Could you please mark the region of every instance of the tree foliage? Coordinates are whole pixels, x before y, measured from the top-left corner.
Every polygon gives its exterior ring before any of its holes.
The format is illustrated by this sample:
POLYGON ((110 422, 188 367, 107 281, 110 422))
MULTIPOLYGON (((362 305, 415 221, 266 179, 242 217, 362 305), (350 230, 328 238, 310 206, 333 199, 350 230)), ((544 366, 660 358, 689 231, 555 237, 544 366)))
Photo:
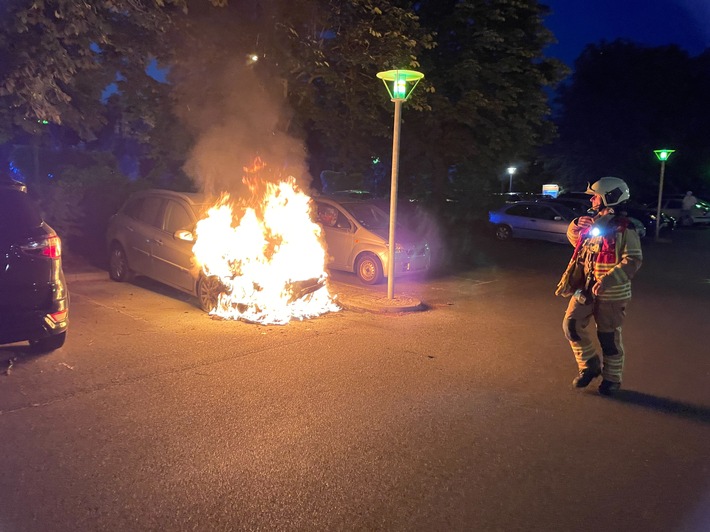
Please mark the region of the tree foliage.
POLYGON ((548 9, 534 0, 424 0, 419 5, 422 24, 436 33, 437 46, 422 55, 422 67, 433 90, 428 100, 432 109, 430 113, 410 118, 408 111, 405 137, 410 154, 405 160, 405 171, 420 178, 427 176, 437 200, 454 193, 467 198, 481 197, 483 191, 494 185, 506 166, 513 161, 530 157, 536 148, 549 141, 555 132, 549 118, 546 88, 553 87, 567 71, 560 62, 543 57, 543 49, 554 40, 542 23, 548 9))
MULTIPOLYGON (((229 113, 247 113, 259 107, 244 100, 235 103, 232 93, 251 75, 255 87, 283 107, 280 117, 264 117, 265 129, 279 129, 305 144, 313 173, 325 170, 360 172, 371 170, 372 156, 389 163, 392 105, 375 73, 394 68, 418 69, 427 75, 406 107, 402 167, 413 187, 435 189, 438 198, 451 193, 450 187, 470 191, 493 176, 514 157, 525 157, 552 135, 544 89, 554 84, 563 73, 560 63, 544 58, 541 51, 553 39, 541 22, 547 10, 535 0, 323 0, 254 0, 197 2, 184 0, 98 0, 90 3, 67 0, 14 0, 4 3, 0 52, 4 58, 0 95, 19 126, 37 133, 39 119, 73 129, 85 140, 106 138, 111 131, 140 144, 153 169, 168 161, 172 169, 209 125, 224 123, 229 113), (155 57, 169 70, 170 84, 159 83, 146 74, 146 66, 155 57), (107 104, 101 100, 102 91, 113 81, 119 90, 107 104), (247 60, 253 53, 259 58, 257 63, 247 60), (227 113, 214 103, 230 106, 227 113)), ((254 142, 259 125, 252 123, 251 134, 239 137, 244 144, 254 142)))
MULTIPOLYGON (((387 141, 390 104, 381 83, 375 76, 378 71, 391 68, 417 68, 417 53, 432 44, 432 36, 419 26, 417 14, 392 0, 275 0, 233 3, 222 10, 206 8, 192 12, 176 30, 175 54, 163 60, 172 65, 170 78, 176 89, 175 94, 179 115, 193 130, 202 132, 218 127, 237 144, 248 145, 272 129, 278 129, 299 141, 306 148, 311 169, 316 175, 322 170, 360 171, 370 164, 371 156, 387 141), (249 135, 242 132, 248 123, 249 135)), ((268 139, 262 143, 261 151, 266 151, 268 139)))
POLYGON ((102 124, 101 93, 117 74, 125 78, 136 75, 145 76, 145 68, 160 41, 160 35, 168 28, 173 11, 185 8, 185 0, 95 0, 89 1, 61 0, 9 0, 2 3, 0 15, 0 59, 1 69, 0 96, 7 107, 13 109, 14 124, 36 133, 38 120, 67 125, 89 138, 102 124))
POLYGON ((678 150, 668 162, 668 188, 678 192, 710 185, 710 152, 706 140, 710 135, 710 110, 706 104, 710 86, 710 51, 695 58, 676 46, 648 47, 621 40, 587 46, 576 62, 574 76, 561 87, 557 104, 560 136, 552 150, 558 176, 573 186, 581 186, 604 175, 614 175, 624 178, 639 195, 650 197, 658 191, 658 162, 653 153, 653 149, 672 148, 678 150))
MULTIPOLYGON (((115 190, 127 191, 133 186, 121 170, 124 159, 138 160, 140 184, 185 188, 183 169, 203 187, 211 179, 222 187, 238 180, 249 156, 260 155, 275 166, 299 160, 314 177, 323 171, 346 172, 346 179, 385 193, 391 164, 392 105, 376 73, 392 69, 417 69, 426 75, 405 107, 402 140, 400 186, 404 193, 443 199, 456 194, 465 210, 487 189, 493 188, 502 169, 515 158, 527 158, 553 135, 545 89, 555 84, 563 74, 562 64, 541 55, 553 38, 541 23, 547 9, 534 0, 150 0, 8 0, 0 4, 0 140, 15 153, 18 163, 29 167, 46 204, 52 197, 97 198, 96 204, 106 205, 111 199, 87 184, 94 172, 109 176, 115 190), (71 162, 78 153, 111 154, 97 164, 71 162), (167 74, 167 84, 156 81, 145 69, 155 59, 167 74), (105 89, 110 83, 117 89, 107 100, 105 89), (92 191, 79 195, 76 187, 92 191)), ((70 215, 89 211, 54 209, 60 226, 72 236, 80 223, 70 215)), ((97 219, 89 226, 103 228, 111 207, 90 212, 97 219)))

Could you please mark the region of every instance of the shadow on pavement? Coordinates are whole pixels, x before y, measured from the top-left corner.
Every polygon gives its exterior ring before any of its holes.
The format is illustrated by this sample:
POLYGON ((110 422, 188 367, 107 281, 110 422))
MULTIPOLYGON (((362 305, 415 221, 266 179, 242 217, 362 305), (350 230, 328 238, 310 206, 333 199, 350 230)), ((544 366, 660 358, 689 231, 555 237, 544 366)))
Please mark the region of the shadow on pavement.
POLYGON ((682 418, 697 421, 704 423, 710 423, 710 408, 674 400, 669 398, 659 397, 653 395, 635 391, 621 389, 611 399, 617 401, 643 407, 682 418))

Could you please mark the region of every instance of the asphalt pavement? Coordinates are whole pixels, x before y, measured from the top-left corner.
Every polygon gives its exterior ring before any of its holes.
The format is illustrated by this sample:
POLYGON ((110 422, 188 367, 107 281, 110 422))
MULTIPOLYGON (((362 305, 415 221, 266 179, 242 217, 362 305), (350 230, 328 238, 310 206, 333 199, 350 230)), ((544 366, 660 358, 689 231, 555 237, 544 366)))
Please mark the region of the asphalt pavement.
MULTIPOLYGON (((387 282, 371 287, 359 286, 345 282, 335 281, 331 278, 328 285, 331 293, 335 298, 337 303, 344 308, 351 310, 356 310, 380 313, 396 313, 426 310, 426 305, 417 297, 396 291, 393 298, 387 298, 387 282)), ((69 283, 76 281, 92 281, 107 280, 108 272, 80 258, 72 257, 63 264, 65 277, 69 283)))
MULTIPOLYGON (((293 320, 287 327, 209 319, 187 295, 152 282, 114 283, 102 268, 81 268, 66 256, 72 303, 72 330, 63 349, 37 356, 21 344, 0 348, 0 452, 2 456, 0 531, 155 530, 572 530, 582 532, 603 530, 705 532, 710 530, 710 400, 708 396, 707 303, 710 299, 710 228, 679 231, 666 242, 644 244, 644 266, 634 281, 634 300, 623 332, 627 357, 622 391, 610 398, 598 395, 596 382, 582 391, 570 385, 577 366, 560 327, 566 301, 552 294, 572 247, 535 241, 477 241, 475 267, 396 284, 396 293, 414 293, 426 303, 427 313, 332 312, 311 320, 293 320)), ((387 286, 364 287, 351 274, 332 272, 332 293, 344 301, 363 292, 371 301, 384 296, 387 286)))

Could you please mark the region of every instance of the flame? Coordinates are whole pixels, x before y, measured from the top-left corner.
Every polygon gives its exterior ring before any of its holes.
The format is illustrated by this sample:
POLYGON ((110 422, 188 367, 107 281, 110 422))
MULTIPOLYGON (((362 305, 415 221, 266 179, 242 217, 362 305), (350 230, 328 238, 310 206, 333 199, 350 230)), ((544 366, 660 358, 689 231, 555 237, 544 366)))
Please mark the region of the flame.
POLYGON ((292 319, 304 319, 340 310, 327 289, 326 254, 321 237, 321 227, 310 218, 311 199, 297 187, 295 179, 291 177, 276 183, 266 182, 253 175, 247 175, 243 180, 249 187, 256 207, 242 206, 238 217, 228 194, 223 194, 218 203, 209 210, 207 216, 197 223, 193 252, 205 275, 218 277, 224 287, 216 306, 209 314, 225 318, 265 324, 286 324, 292 319))

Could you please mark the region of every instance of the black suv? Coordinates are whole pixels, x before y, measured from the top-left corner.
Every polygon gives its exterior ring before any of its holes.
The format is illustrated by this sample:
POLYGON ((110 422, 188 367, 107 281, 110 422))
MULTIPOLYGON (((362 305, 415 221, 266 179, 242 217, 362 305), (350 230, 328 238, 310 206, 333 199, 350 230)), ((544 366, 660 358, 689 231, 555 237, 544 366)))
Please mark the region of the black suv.
POLYGON ((47 352, 60 348, 65 342, 68 325, 69 297, 61 263, 61 242, 56 232, 45 223, 37 206, 24 190, 3 184, 0 187, 0 344, 28 341, 35 352, 47 352))

